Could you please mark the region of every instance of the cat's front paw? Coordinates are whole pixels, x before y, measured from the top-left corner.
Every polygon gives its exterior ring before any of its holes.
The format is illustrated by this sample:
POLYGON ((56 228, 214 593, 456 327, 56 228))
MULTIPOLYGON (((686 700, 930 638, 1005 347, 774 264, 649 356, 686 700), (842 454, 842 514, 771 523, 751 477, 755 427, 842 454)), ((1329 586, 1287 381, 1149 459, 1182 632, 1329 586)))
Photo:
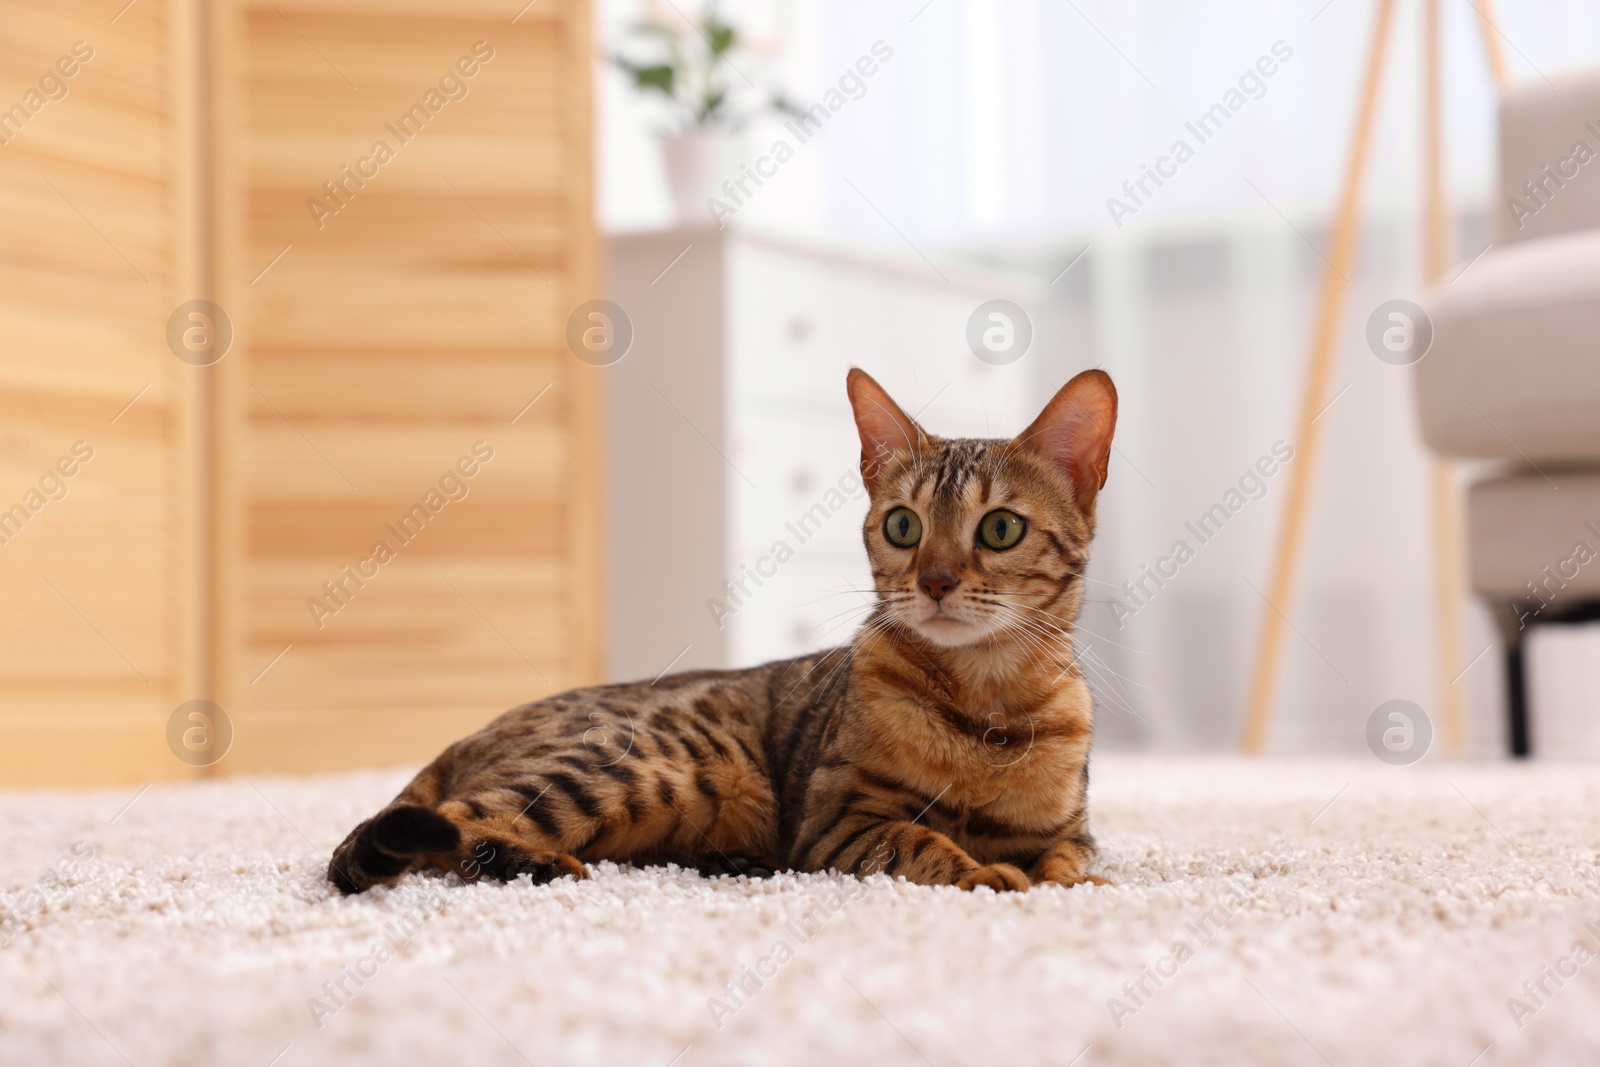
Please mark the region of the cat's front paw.
POLYGON ((700 876, 711 878, 726 875, 732 877, 745 876, 758 879, 771 878, 780 865, 769 859, 736 853, 731 855, 718 852, 701 856, 694 864, 700 876))
POLYGON ((1101 886, 1115 886, 1114 882, 1107 878, 1101 876, 1089 874, 1081 874, 1077 875, 1065 875, 1040 879, 1040 884, 1055 884, 1067 887, 1084 884, 1091 884, 1101 886))
POLYGON ((958 888, 969 891, 979 886, 985 886, 997 892, 1014 891, 1025 891, 1031 886, 1027 876, 1020 868, 1003 862, 978 867, 966 873, 955 883, 958 888))
POLYGON ((468 882, 482 878, 509 883, 526 874, 534 885, 543 885, 562 877, 571 876, 578 880, 587 880, 590 875, 585 865, 574 856, 547 850, 528 849, 518 842, 500 839, 482 839, 473 846, 470 860, 462 861, 456 868, 468 882))
POLYGON ((529 876, 533 885, 543 885, 563 877, 570 876, 577 880, 588 880, 591 876, 585 864, 574 856, 560 853, 540 851, 510 865, 509 870, 513 878, 523 875, 529 876))

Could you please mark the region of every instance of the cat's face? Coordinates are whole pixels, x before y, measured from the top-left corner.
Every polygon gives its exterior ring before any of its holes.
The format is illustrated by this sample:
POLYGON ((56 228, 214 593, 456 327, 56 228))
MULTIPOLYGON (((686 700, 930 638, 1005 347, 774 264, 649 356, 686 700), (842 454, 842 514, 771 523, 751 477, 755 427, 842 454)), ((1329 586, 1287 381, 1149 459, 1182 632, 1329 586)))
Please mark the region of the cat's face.
POLYGON ((943 647, 972 645, 1007 631, 1023 641, 1052 639, 1075 617, 1082 598, 1082 575, 1094 526, 1094 500, 1104 480, 1116 412, 1116 393, 1108 376, 1096 370, 1082 373, 1061 389, 1032 426, 1012 441, 933 438, 921 429, 862 371, 852 370, 848 384, 863 447, 862 468, 871 499, 863 535, 884 617, 943 647))

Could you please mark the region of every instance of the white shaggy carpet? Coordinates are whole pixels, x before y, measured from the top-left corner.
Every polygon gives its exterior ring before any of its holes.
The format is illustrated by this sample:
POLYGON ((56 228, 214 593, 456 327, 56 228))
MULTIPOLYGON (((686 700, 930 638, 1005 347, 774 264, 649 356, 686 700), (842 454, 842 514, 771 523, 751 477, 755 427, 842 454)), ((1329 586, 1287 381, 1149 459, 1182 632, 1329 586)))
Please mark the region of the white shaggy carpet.
POLYGON ((1128 1064, 1593 1064, 1600 1044, 1600 965, 1572 947, 1600 933, 1600 774, 1580 766, 1163 760, 1099 757, 1091 808, 1115 885, 1000 895, 815 875, 711 881, 674 869, 599 868, 587 883, 474 885, 412 875, 399 889, 342 899, 321 878, 329 848, 404 783, 402 771, 151 787, 123 810, 135 792, 0 794, 7 846, 0 858, 0 1064, 242 1065, 381 1064, 677 1064, 1128 1064), (772 975, 736 1002, 723 988, 747 967, 772 975), (323 988, 350 967, 371 975, 335 1000, 323 988))

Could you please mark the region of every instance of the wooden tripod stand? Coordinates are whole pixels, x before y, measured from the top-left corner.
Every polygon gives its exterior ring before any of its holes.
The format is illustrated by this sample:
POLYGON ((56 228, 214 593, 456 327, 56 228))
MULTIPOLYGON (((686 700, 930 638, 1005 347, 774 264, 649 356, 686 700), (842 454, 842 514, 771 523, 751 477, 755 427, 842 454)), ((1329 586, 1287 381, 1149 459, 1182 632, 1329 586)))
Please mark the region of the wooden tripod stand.
MULTIPOLYGON (((1259 754, 1265 749, 1282 662, 1284 639, 1302 552, 1322 437, 1316 419, 1330 400, 1339 336, 1358 239, 1362 189, 1368 163, 1384 65, 1394 17, 1395 0, 1378 0, 1343 183, 1334 219, 1332 244, 1321 287, 1296 438, 1300 458, 1291 471, 1288 501, 1279 537, 1257 648, 1251 692, 1241 743, 1246 754, 1259 754)), ((1441 737, 1446 752, 1459 753, 1463 742, 1463 709, 1458 688, 1461 543, 1458 496, 1449 463, 1436 457, 1432 464, 1432 505, 1437 547, 1435 570, 1441 737)), ((1424 0, 1423 54, 1424 100, 1423 279, 1430 284, 1444 278, 1451 255, 1442 136, 1440 0, 1424 0)), ((1474 10, 1491 75, 1498 89, 1504 87, 1508 75, 1488 0, 1468 0, 1474 10)))

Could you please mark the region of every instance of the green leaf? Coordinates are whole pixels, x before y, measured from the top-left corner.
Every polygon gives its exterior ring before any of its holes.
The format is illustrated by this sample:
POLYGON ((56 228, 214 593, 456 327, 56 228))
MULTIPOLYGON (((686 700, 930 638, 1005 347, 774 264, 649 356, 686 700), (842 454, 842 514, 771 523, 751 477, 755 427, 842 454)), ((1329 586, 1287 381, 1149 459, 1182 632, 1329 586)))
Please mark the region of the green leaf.
POLYGON ((703 99, 702 104, 697 120, 701 124, 708 124, 718 117, 719 111, 726 101, 726 94, 721 90, 707 93, 703 99))
POLYGON ((771 99, 771 107, 777 113, 796 117, 806 114, 806 111, 791 101, 784 95, 780 93, 773 93, 771 99))
POLYGON ((658 65, 629 67, 629 71, 633 77, 636 87, 643 89, 654 89, 668 96, 672 96, 675 91, 676 72, 673 67, 663 64, 658 65))
POLYGON ((708 18, 706 28, 713 56, 720 57, 727 53, 733 46, 736 40, 737 32, 734 27, 708 18))

